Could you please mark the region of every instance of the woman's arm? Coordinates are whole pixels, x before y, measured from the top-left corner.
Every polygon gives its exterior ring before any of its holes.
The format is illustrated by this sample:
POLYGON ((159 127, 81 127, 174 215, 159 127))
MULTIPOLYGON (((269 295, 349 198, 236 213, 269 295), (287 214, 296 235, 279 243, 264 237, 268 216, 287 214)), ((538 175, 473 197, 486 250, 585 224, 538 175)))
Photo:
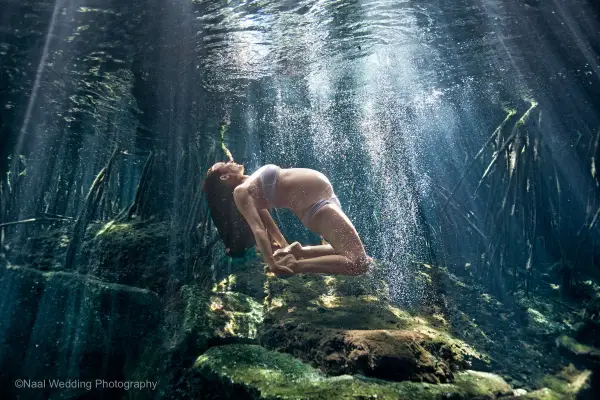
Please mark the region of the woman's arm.
POLYGON ((286 240, 280 231, 277 225, 270 214, 269 210, 265 209, 259 210, 259 214, 264 225, 273 238, 279 245, 282 249, 283 248, 289 245, 286 240))
POLYGON ((274 258, 267 232, 257 209, 253 198, 246 192, 237 188, 234 191, 234 200, 237 207, 248 223, 255 237, 257 247, 261 254, 264 260, 267 264, 272 272, 278 272, 293 273, 293 271, 289 268, 277 265, 274 258))

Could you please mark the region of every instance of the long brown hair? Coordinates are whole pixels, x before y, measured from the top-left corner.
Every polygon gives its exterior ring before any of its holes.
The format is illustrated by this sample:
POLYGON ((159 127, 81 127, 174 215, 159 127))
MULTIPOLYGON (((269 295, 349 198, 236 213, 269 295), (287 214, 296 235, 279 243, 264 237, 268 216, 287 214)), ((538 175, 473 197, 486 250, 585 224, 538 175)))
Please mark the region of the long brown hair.
POLYGON ((247 249, 253 247, 255 244, 254 236, 246 220, 241 214, 234 203, 233 194, 235 187, 221 180, 221 176, 228 171, 222 170, 226 163, 220 162, 212 166, 208 171, 203 183, 203 191, 205 192, 211 217, 225 246, 228 250, 228 255, 232 257, 242 257, 247 249))

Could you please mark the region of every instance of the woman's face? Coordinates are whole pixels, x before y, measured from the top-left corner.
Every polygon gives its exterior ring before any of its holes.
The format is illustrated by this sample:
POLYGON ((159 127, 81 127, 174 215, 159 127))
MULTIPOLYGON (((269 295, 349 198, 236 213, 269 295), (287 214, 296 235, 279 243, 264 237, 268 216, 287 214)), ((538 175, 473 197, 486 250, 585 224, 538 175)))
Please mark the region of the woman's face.
POLYGON ((235 183, 243 176, 244 170, 244 166, 236 163, 232 161, 230 161, 224 164, 218 169, 224 173, 221 175, 221 179, 226 181, 230 181, 235 183))
POLYGON ((236 174, 243 175, 244 171, 244 166, 233 161, 228 161, 230 162, 225 163, 224 169, 228 172, 232 174, 236 174))
POLYGON ((228 162, 219 162, 214 164, 209 170, 209 171, 213 171, 218 170, 221 172, 226 173, 235 174, 239 173, 243 175, 244 169, 243 165, 235 163, 236 162, 230 161, 228 162))

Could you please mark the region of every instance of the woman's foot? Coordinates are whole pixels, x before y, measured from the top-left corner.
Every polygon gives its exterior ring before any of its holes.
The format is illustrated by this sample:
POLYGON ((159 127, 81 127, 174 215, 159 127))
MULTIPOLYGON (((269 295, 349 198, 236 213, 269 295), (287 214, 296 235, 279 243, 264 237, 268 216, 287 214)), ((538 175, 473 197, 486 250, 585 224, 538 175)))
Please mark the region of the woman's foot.
POLYGON ((289 254, 276 261, 276 267, 269 270, 279 277, 288 277, 298 272, 296 271, 298 264, 296 259, 292 254, 289 254), (287 272, 291 270, 291 273, 287 272))
POLYGON ((289 255, 293 255, 292 256, 297 259, 300 258, 302 250, 302 245, 298 242, 293 242, 293 243, 285 247, 286 248, 276 250, 273 254, 276 260, 279 260, 284 258, 289 255))

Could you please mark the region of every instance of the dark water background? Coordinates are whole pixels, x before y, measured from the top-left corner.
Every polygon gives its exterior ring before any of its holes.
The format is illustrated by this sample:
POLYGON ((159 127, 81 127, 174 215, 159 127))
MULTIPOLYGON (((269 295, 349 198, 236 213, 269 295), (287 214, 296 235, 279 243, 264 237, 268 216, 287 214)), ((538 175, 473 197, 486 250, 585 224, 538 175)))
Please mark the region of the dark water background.
MULTIPOLYGON (((589 139, 598 128, 598 9, 592 2, 486 1, 424 2, 399 1, 281 2, 139 1, 129 2, 20 2, 2 4, 2 173, 15 166, 16 156, 6 163, 9 154, 27 154, 29 175, 12 215, 29 216, 52 208, 58 214, 75 214, 85 191, 115 142, 121 144, 131 156, 123 167, 119 201, 131 199, 145 154, 151 149, 164 154, 164 171, 170 177, 161 184, 177 210, 182 186, 188 185, 180 155, 194 145, 200 153, 218 139, 218 122, 228 121, 227 141, 236 159, 247 164, 249 170, 268 162, 319 169, 328 175, 373 255, 396 260, 425 247, 418 207, 420 201, 431 224, 440 225, 432 201, 438 184, 450 190, 471 158, 506 115, 503 108, 527 109, 530 98, 538 102, 544 138, 557 150, 547 163, 556 165, 566 198, 559 213, 578 214, 572 226, 565 226, 564 239, 581 227, 589 168, 585 155, 589 139)), ((485 204, 465 190, 458 201, 477 213, 485 204)), ((463 257, 469 246, 458 241, 452 250, 463 257)), ((476 174, 466 180, 465 189, 476 183, 476 174)))

